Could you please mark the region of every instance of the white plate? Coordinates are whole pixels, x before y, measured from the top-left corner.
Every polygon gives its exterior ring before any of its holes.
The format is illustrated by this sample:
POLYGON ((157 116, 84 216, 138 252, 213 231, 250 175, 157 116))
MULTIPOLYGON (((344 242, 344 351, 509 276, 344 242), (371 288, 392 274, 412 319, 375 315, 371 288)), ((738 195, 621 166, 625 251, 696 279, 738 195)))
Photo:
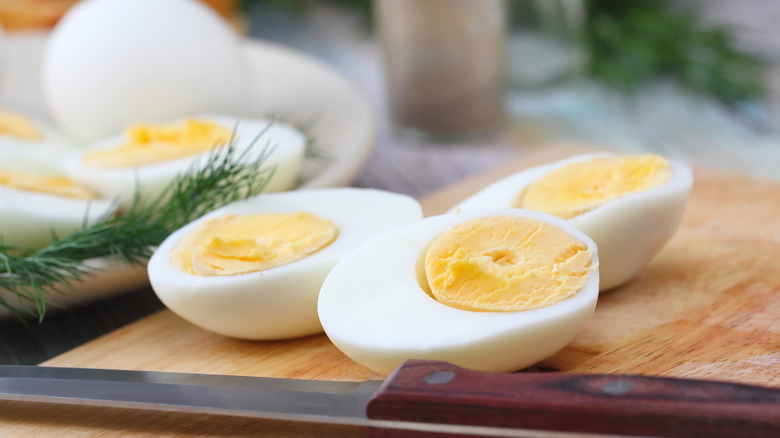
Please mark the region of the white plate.
MULTIPOLYGON (((375 141, 376 129, 374 111, 364 94, 345 78, 318 60, 283 47, 254 40, 245 40, 245 50, 255 73, 251 116, 280 116, 286 119, 302 122, 310 122, 310 132, 318 148, 328 156, 328 161, 308 159, 302 173, 302 187, 307 188, 343 186, 351 183, 367 159, 375 141)), ((0 77, 0 106, 27 112, 48 119, 44 97, 39 85, 41 60, 48 34, 39 32, 25 32, 6 35, 5 69, 0 77)), ((47 297, 50 301, 68 307, 107 297, 148 285, 146 270, 107 260, 97 260, 93 262, 102 269, 99 274, 82 283, 75 285, 75 290, 63 295, 51 293, 47 297)), ((0 298, 15 300, 11 295, 0 287, 0 298)), ((5 308, 0 307, 0 320, 11 315, 5 308)))

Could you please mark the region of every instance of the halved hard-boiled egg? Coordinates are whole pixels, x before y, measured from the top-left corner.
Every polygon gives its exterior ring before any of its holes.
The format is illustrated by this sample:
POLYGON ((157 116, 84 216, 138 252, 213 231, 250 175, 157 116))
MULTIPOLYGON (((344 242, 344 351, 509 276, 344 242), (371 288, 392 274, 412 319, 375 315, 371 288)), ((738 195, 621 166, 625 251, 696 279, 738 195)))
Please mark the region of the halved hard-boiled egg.
POLYGON ((563 218, 593 239, 598 246, 600 263, 601 290, 610 289, 626 282, 635 276, 675 233, 681 220, 692 186, 692 172, 687 164, 655 155, 619 155, 600 153, 580 155, 522 171, 496 182, 456 205, 451 211, 464 211, 489 208, 520 208, 541 211, 563 218))
POLYGON ((51 166, 59 166, 64 158, 75 150, 53 126, 47 122, 20 112, 7 109, 0 108, 0 152, 10 157, 17 157, 34 161, 40 161, 51 166))
POLYGON ((113 212, 114 204, 107 200, 99 198, 97 193, 41 163, 30 161, 18 156, 0 153, 0 239, 3 245, 39 249, 68 234, 105 217, 113 212))
POLYGON ((176 231, 160 245, 149 261, 148 272, 153 289, 167 307, 185 319, 205 329, 230 337, 267 340, 297 337, 322 332, 317 312, 317 298, 323 281, 336 262, 354 248, 378 234, 419 220, 422 216, 420 204, 408 196, 368 189, 336 188, 264 194, 220 208, 176 231))
POLYGON ((598 254, 593 241, 566 221, 543 213, 508 208, 465 212, 429 217, 413 224, 387 232, 361 246, 337 264, 327 278, 320 293, 318 309, 323 328, 334 345, 355 361, 381 373, 389 373, 407 359, 444 360, 463 367, 487 371, 514 371, 531 365, 555 353, 566 345, 592 316, 598 297, 598 254))
POLYGON ((151 201, 160 195, 171 180, 195 167, 205 166, 209 155, 216 148, 226 147, 232 140, 237 158, 246 153, 245 160, 252 160, 266 153, 263 169, 275 169, 263 191, 281 191, 291 188, 297 180, 305 150, 305 138, 298 130, 286 124, 258 119, 241 119, 220 115, 200 115, 163 124, 139 124, 128 127, 123 134, 98 142, 70 156, 64 166, 67 173, 107 198, 117 198, 121 208, 128 208, 137 189, 146 201, 151 201))

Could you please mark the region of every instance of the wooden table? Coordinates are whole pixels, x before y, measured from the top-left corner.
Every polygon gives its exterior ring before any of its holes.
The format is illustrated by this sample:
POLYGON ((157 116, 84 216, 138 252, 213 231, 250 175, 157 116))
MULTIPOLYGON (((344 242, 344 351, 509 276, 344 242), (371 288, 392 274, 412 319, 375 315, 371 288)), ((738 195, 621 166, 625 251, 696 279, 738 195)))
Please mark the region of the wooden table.
MULTIPOLYGON (((723 380, 779 387, 780 383, 779 355, 780 309, 775 299, 780 286, 780 232, 776 224, 780 215, 780 183, 696 167, 694 189, 680 229, 674 237, 638 276, 625 285, 601 294, 592 320, 563 350, 525 371, 576 373, 625 373, 723 380)), ((165 309, 47 361, 44 365, 188 372, 311 379, 358 381, 383 376, 348 359, 323 334, 282 341, 245 341, 223 337, 194 326, 165 309)), ((256 434, 267 436, 365 436, 353 428, 312 426, 247 419, 117 410, 95 407, 79 408, 30 403, 4 402, 0 404, 0 436, 105 437, 148 436, 224 436, 256 434)), ((552 146, 527 155, 421 199, 427 215, 438 214, 495 179, 522 168, 562 158, 580 150, 552 146)))

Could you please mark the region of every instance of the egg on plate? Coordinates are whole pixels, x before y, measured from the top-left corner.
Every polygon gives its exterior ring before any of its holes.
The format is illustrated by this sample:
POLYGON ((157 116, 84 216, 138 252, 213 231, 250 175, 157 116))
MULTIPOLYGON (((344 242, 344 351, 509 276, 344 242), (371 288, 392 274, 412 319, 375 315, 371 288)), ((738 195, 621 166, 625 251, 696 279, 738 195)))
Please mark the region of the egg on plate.
POLYGON ((0 108, 0 152, 6 156, 12 161, 16 157, 45 163, 53 167, 59 166, 64 158, 75 150, 72 146, 56 128, 46 121, 12 110, 0 108))
POLYGON ((89 143, 114 134, 129 124, 139 121, 161 122, 191 114, 208 112, 238 114, 246 110, 252 84, 251 71, 237 35, 221 17, 200 2, 188 0, 85 0, 79 2, 65 14, 52 31, 43 60, 42 70, 43 90, 51 112, 58 124, 78 143, 89 143))
POLYGON ((607 290, 625 283, 636 275, 675 233, 680 223, 692 186, 693 177, 690 167, 683 163, 656 155, 621 155, 599 153, 580 155, 522 171, 494 183, 456 205, 451 211, 465 211, 489 208, 521 208, 541 211, 564 218, 595 241, 599 251, 601 290, 607 290))
POLYGON ((327 277, 320 292, 318 311, 323 328, 332 342, 350 358, 380 373, 389 373, 407 359, 442 360, 467 368, 488 371, 514 371, 534 364, 563 348, 585 324, 593 313, 598 298, 599 264, 596 247, 591 239, 564 220, 539 212, 507 208, 465 212, 429 217, 419 222, 384 233, 361 246, 339 262, 327 277))
POLYGON ((298 130, 286 124, 257 119, 242 119, 221 115, 199 115, 162 124, 139 124, 128 127, 124 133, 95 143, 70 155, 62 166, 70 177, 83 183, 107 198, 116 199, 123 210, 129 207, 137 190, 147 202, 154 200, 176 176, 205 165, 215 147, 224 147, 232 142, 237 158, 245 154, 243 160, 254 160, 265 154, 262 169, 274 170, 263 191, 281 191, 291 188, 297 180, 305 151, 306 140, 298 130))
POLYGON ((265 340, 292 338, 322 332, 317 312, 317 298, 323 281, 334 264, 355 247, 382 232, 417 221, 423 216, 418 201, 408 196, 370 189, 336 188, 264 194, 219 208, 175 232, 160 245, 149 261, 148 272, 152 287, 162 302, 181 317, 205 329, 227 336, 246 339, 265 340))
POLYGON ((42 163, 25 159, 14 154, 10 155, 0 152, 0 237, 3 245, 39 249, 53 242, 54 240, 95 222, 113 213, 115 204, 98 196, 95 192, 42 163))

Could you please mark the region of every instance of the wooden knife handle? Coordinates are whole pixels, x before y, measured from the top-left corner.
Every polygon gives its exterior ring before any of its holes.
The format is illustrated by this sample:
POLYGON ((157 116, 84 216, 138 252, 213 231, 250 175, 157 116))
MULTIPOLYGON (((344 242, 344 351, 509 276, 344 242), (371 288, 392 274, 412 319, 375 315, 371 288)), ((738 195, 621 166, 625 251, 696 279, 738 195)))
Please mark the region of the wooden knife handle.
POLYGON ((780 390, 749 385, 700 380, 632 375, 582 375, 559 373, 487 373, 468 370, 443 362, 409 360, 388 378, 369 402, 367 408, 368 418, 376 419, 474 425, 574 432, 671 437, 780 437, 780 390))

